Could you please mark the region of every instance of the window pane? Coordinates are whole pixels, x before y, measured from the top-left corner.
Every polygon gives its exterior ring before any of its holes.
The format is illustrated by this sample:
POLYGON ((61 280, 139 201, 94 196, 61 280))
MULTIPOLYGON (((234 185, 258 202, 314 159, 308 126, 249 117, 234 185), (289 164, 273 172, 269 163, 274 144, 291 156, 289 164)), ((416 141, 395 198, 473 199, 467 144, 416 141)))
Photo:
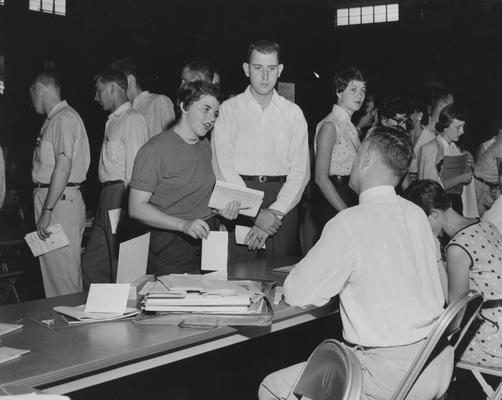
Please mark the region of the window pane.
POLYGON ((392 21, 399 21, 399 5, 397 4, 391 4, 387 5, 387 21, 391 22, 392 21))
POLYGON ((29 10, 40 11, 41 11, 41 9, 40 4, 41 4, 40 0, 30 0, 29 3, 29 10))
POLYGON ((53 13, 53 9, 54 1, 52 0, 42 0, 42 11, 48 13, 53 13))
POLYGON ((66 0, 55 0, 55 13, 61 15, 66 15, 66 0))
POLYGON ((355 7, 357 8, 350 8, 349 11, 349 23, 350 25, 357 24, 361 24, 361 8, 359 7, 355 7))
POLYGON ((336 25, 339 26, 348 25, 348 9, 339 9, 337 10, 337 14, 336 25))
POLYGON ((364 24, 367 23, 373 23, 373 6, 368 6, 370 7, 362 7, 361 10, 362 23, 364 24))
POLYGON ((382 22, 386 22, 386 5, 383 5, 379 6, 375 6, 374 9, 374 21, 375 23, 382 22))

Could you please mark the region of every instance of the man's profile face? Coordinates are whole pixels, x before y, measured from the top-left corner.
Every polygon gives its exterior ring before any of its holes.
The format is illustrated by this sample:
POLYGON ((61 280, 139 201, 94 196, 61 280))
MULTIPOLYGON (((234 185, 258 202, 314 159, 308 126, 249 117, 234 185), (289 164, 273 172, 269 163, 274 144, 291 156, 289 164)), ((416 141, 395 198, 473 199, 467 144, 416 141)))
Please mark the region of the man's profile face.
POLYGON ((30 88, 30 95, 33 107, 38 114, 43 114, 44 112, 43 108, 42 89, 43 89, 40 82, 35 82, 30 88))
POLYGON ((100 79, 96 83, 96 87, 95 100, 102 106, 103 110, 108 111, 112 111, 112 93, 111 95, 112 87, 112 82, 103 83, 100 79))
POLYGON ((258 52, 257 50, 253 50, 250 56, 249 63, 244 63, 243 67, 246 75, 250 80, 251 90, 260 95, 267 95, 272 92, 283 69, 283 65, 279 63, 277 52, 265 53, 258 52))

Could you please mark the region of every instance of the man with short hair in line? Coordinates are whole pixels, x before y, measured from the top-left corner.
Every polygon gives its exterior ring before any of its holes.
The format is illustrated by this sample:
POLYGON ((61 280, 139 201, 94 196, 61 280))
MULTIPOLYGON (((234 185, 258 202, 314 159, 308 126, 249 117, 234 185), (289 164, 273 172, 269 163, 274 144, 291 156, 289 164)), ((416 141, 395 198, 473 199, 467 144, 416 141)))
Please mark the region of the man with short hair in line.
POLYGON ((185 65, 182 70, 181 79, 181 85, 187 82, 192 82, 200 80, 205 81, 210 83, 214 83, 215 73, 213 65, 208 61, 194 61, 185 65))
POLYGON ((148 130, 144 117, 137 111, 133 109, 127 97, 127 80, 124 74, 118 70, 110 70, 98 74, 95 79, 96 90, 95 99, 102 107, 106 111, 110 112, 105 128, 104 140, 102 146, 99 164, 99 179, 102 185, 99 202, 90 236, 82 258, 82 271, 84 287, 86 290, 91 283, 114 283, 116 278, 118 255, 118 245, 116 237, 116 224, 113 215, 118 212, 124 207, 124 199, 131 177, 136 154, 141 147, 148 139, 148 130))
MULTIPOLYGON (((361 399, 388 400, 404 377, 438 318, 442 314, 445 301, 436 260, 434 238, 427 217, 417 205, 396 195, 394 188, 408 170, 412 155, 411 141, 406 133, 387 127, 378 126, 372 129, 360 147, 352 167, 349 184, 359 195, 359 205, 343 210, 327 223, 320 239, 303 260, 298 263, 286 279, 283 290, 285 302, 293 306, 305 307, 309 305, 323 306, 334 296, 339 295, 344 338, 347 346, 352 348, 361 363, 363 378, 363 387, 361 399)), ((448 388, 453 367, 453 349, 448 346, 426 369, 412 389, 409 398, 426 400, 439 398, 448 388)), ((259 399, 295 399, 292 390, 307 363, 301 363, 274 373, 265 378, 259 389, 259 399)))
MULTIPOLYGON (((244 241, 246 246, 236 245, 235 235, 230 235, 230 245, 229 260, 236 261, 265 256, 270 257, 285 255, 294 255, 299 253, 298 235, 298 218, 297 207, 310 176, 307 123, 300 108, 276 92, 275 87, 284 67, 280 60, 280 45, 271 41, 261 40, 252 43, 248 49, 248 58, 243 64, 244 73, 249 78, 250 84, 244 92, 224 102, 220 108, 220 113, 215 125, 213 136, 214 160, 220 179, 240 186, 244 186, 264 192, 264 200, 256 219, 240 216, 235 223, 250 228, 244 241), (266 244, 266 249, 260 251, 266 244)), ((229 226, 230 230, 234 230, 235 226, 229 226)))
POLYGON ((149 138, 150 138, 166 130, 169 124, 175 119, 173 102, 167 96, 159 94, 155 94, 143 89, 142 73, 137 63, 133 60, 129 58, 123 58, 112 63, 111 68, 120 70, 127 77, 127 98, 132 103, 132 107, 143 115, 147 124, 149 138))
POLYGON ((81 264, 81 245, 85 224, 85 206, 80 189, 81 182, 85 181, 90 161, 90 154, 88 138, 83 122, 78 113, 61 98, 61 88, 58 77, 54 73, 44 72, 37 76, 30 88, 31 99, 36 112, 47 116, 38 136, 33 156, 32 178, 35 186, 33 194, 37 233, 43 241, 51 237, 50 226, 60 223, 71 245, 45 254, 39 257, 45 293, 49 297, 82 291, 81 264))

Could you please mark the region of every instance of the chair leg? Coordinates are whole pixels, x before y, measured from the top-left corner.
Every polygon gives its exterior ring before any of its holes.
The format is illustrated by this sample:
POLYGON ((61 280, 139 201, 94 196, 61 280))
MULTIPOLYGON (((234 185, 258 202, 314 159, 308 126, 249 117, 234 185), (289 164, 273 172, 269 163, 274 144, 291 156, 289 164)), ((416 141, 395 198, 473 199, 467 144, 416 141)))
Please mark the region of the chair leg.
POLYGON ((491 400, 501 400, 502 398, 502 379, 499 383, 499 384, 493 395, 490 399, 491 400))

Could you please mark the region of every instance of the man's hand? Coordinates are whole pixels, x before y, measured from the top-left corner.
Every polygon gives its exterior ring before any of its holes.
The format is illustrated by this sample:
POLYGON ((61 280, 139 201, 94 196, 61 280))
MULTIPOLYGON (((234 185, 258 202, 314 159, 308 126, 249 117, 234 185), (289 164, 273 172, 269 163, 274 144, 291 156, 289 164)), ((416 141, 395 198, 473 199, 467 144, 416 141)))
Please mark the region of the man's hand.
POLYGON ((190 221, 186 221, 183 225, 182 231, 186 234, 190 236, 195 239, 207 238, 210 231, 209 225, 204 221, 200 219, 190 221))
POLYGON ((248 245, 248 249, 250 250, 261 249, 265 244, 266 239, 269 235, 255 225, 251 228, 246 237, 244 241, 244 243, 248 245))
POLYGON ((255 221, 255 226, 259 228, 263 231, 270 236, 274 235, 278 231, 282 224, 281 220, 278 217, 272 210, 268 209, 261 209, 255 221))
POLYGON ((51 232, 47 230, 48 226, 50 225, 51 217, 51 212, 47 210, 42 210, 42 213, 38 220, 36 225, 37 229, 37 233, 39 237, 41 240, 45 240, 51 236, 51 232))

